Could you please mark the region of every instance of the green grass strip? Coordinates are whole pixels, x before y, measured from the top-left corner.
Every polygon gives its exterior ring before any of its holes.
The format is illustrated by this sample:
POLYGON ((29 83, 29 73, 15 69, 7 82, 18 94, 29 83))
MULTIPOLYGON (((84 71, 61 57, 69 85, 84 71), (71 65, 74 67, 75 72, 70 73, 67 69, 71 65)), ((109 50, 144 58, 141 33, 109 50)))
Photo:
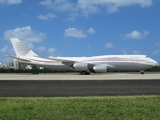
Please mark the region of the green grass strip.
POLYGON ((0 100, 0 120, 160 120, 160 96, 118 96, 116 97, 46 97, 48 98, 42 97, 27 97, 23 98, 17 97, 19 98, 1 97, 0 100))

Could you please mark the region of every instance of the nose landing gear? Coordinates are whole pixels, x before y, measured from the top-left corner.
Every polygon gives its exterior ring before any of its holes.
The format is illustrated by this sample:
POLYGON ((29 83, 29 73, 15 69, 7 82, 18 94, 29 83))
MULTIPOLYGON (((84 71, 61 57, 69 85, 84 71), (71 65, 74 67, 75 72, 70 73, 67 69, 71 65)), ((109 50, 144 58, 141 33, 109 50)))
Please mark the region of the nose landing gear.
POLYGON ((144 75, 145 72, 144 71, 146 70, 142 69, 140 71, 142 76, 143 75, 144 75))

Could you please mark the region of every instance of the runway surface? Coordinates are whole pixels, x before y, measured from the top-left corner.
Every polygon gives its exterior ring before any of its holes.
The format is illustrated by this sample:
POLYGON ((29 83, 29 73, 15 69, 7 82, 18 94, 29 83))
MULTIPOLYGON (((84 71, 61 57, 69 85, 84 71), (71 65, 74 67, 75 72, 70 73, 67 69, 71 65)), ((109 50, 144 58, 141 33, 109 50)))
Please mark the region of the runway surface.
POLYGON ((120 95, 118 96, 125 95, 160 95, 160 79, 159 74, 145 75, 141 75, 119 74, 115 74, 111 76, 112 75, 103 75, 81 76, 68 74, 66 75, 61 74, 51 75, 28 75, 20 74, 22 75, 16 74, 0 74, 0 96, 3 97, 57 97, 61 96, 61 97, 65 96, 69 97, 70 96, 115 96, 120 95), (56 78, 60 78, 57 81, 56 78), (133 77, 136 76, 136 79, 133 77), (64 77, 59 77, 62 76, 64 77))
POLYGON ((125 95, 160 95, 160 80, 127 80, 113 80, 115 81, 109 80, 88 80, 84 81, 76 80, 78 81, 70 80, 53 80, 55 81, 47 80, 43 80, 39 81, 35 80, 22 81, 18 80, 18 81, 13 80, 9 81, 1 80, 0 83, 0 96, 3 97, 26 97, 30 96, 35 97, 53 97, 62 96, 60 97, 67 96, 104 96, 125 95))
POLYGON ((160 73, 152 74, 154 73, 150 74, 152 73, 147 73, 144 75, 139 74, 141 73, 131 73, 133 74, 127 73, 111 73, 99 74, 83 75, 77 75, 77 73, 62 73, 46 74, 31 74, 25 73, 27 74, 21 73, 15 73, 11 74, 0 74, 0 80, 159 80, 160 78, 160 73))

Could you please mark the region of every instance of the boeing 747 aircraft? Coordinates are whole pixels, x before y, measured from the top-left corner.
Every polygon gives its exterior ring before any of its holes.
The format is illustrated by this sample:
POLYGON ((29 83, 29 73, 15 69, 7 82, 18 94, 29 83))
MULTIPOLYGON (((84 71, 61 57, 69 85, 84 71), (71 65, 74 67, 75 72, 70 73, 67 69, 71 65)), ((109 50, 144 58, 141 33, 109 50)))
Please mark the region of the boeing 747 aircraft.
POLYGON ((154 60, 150 58, 145 55, 105 55, 101 56, 85 57, 50 57, 48 58, 39 56, 30 49, 21 41, 17 38, 10 38, 12 44, 15 52, 16 53, 16 57, 14 56, 8 56, 16 60, 21 63, 29 64, 30 65, 34 65, 50 69, 57 70, 74 70, 79 72, 77 73, 81 75, 90 74, 90 72, 92 72, 96 73, 97 72, 107 72, 107 70, 140 70, 141 74, 144 74, 144 70, 158 65, 158 63, 154 60))

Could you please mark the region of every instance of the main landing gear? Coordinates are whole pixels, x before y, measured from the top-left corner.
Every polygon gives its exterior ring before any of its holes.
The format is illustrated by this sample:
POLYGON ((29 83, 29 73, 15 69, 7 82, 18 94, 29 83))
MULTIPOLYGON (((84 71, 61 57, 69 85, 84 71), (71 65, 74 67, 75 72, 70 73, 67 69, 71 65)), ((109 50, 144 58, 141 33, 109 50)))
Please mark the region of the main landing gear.
POLYGON ((80 71, 79 70, 78 75, 90 75, 90 72, 84 71, 80 71))

